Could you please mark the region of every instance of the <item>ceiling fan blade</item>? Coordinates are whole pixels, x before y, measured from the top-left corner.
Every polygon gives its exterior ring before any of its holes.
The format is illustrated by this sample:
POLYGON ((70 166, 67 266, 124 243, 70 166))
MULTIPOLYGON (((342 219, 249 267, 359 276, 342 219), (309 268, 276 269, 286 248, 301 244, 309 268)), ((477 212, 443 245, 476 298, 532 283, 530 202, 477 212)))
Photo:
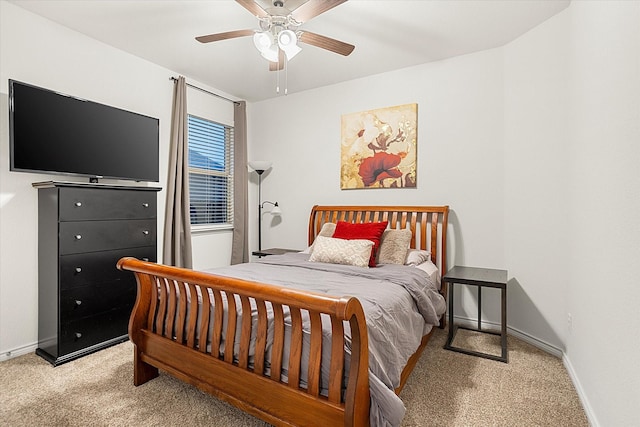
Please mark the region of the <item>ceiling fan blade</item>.
POLYGON ((309 0, 291 12, 291 16, 299 23, 303 23, 343 3, 348 0, 309 0))
POLYGON ((344 56, 348 56, 354 50, 355 46, 338 40, 307 31, 302 31, 300 38, 301 42, 308 44, 334 52, 344 56))
POLYGON ((213 34, 202 36, 196 37, 196 40, 202 43, 206 43, 234 38, 247 36, 251 36, 256 32, 253 30, 237 30, 233 31, 226 32, 213 34))
POLYGON ((275 71, 282 70, 284 67, 285 59, 285 55, 283 51, 279 49, 279 53, 278 62, 269 62, 269 71, 275 71))
POLYGON ((264 18, 268 16, 268 13, 260 6, 253 0, 236 0, 237 4, 238 3, 255 16, 260 18, 264 18))

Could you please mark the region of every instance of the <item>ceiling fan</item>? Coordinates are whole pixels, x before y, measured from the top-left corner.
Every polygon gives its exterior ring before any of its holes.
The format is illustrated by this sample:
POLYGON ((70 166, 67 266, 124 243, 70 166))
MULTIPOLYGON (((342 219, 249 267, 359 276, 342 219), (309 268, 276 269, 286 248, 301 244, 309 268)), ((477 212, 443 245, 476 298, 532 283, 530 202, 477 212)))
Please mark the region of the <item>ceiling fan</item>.
MULTIPOLYGON (((254 0, 235 0, 259 19, 260 30, 244 29, 195 37, 200 43, 206 43, 240 37, 253 36, 254 44, 264 58, 269 61, 269 70, 274 71, 284 68, 285 56, 288 61, 301 51, 298 41, 347 56, 354 50, 355 46, 335 39, 300 29, 299 28, 302 24, 319 15, 347 1, 348 0, 309 0, 290 10, 285 4, 285 0, 270 0, 273 6, 265 9, 254 0)), ((287 4, 299 4, 299 1, 289 0, 287 4)))

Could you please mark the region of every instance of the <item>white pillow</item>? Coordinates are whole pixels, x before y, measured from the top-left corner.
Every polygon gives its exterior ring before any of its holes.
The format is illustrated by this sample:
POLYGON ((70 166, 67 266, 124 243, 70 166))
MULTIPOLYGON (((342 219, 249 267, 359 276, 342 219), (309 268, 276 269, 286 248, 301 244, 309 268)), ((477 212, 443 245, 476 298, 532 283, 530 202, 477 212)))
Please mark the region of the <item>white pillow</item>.
POLYGON ((318 236, 315 241, 313 250, 308 261, 358 266, 368 268, 373 242, 365 239, 357 239, 349 240, 332 238, 330 237, 318 236))
POLYGON ((418 265, 431 260, 431 255, 429 251, 416 249, 410 249, 407 251, 406 258, 404 264, 407 265, 418 265))
POLYGON ((383 264, 398 264, 402 265, 405 261, 407 253, 412 237, 412 233, 410 229, 388 229, 383 232, 381 237, 379 250, 378 251, 378 263, 383 264))
POLYGON ((301 252, 304 253, 310 254, 313 252, 314 246, 318 236, 328 237, 332 237, 335 231, 336 225, 336 223, 332 223, 331 222, 323 224, 323 225, 320 231, 316 237, 316 239, 308 248, 301 252))
POLYGON ((437 290, 441 290, 441 277, 440 272, 437 266, 430 261, 426 261, 420 264, 416 265, 414 267, 422 270, 426 272, 429 277, 436 286, 437 290))

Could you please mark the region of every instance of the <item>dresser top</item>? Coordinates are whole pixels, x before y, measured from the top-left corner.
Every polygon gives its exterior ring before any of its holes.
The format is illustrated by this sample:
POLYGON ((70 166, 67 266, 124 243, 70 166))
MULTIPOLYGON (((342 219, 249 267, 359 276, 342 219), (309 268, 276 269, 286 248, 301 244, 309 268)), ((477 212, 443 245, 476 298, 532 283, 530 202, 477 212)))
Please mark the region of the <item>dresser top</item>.
POLYGON ((86 183, 62 181, 45 181, 41 182, 32 183, 33 188, 43 188, 66 187, 100 189, 125 189, 147 191, 160 191, 162 187, 140 186, 118 185, 111 184, 91 183, 86 183))

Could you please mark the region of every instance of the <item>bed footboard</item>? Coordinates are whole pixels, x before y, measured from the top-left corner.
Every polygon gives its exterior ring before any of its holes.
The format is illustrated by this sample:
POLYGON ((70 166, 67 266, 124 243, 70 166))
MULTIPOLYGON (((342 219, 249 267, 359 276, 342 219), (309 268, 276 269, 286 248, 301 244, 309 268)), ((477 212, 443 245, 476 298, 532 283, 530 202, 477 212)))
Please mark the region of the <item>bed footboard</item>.
POLYGON ((134 385, 140 385, 156 377, 161 369, 274 425, 331 425, 362 426, 369 425, 368 339, 364 313, 358 299, 316 294, 146 262, 131 258, 122 258, 117 268, 134 272, 138 286, 137 299, 129 322, 129 336, 134 345, 134 385), (345 377, 345 326, 344 322, 349 322, 351 341, 350 369, 345 377), (331 332, 331 350, 323 355, 323 325, 330 321, 331 332), (308 320, 310 327, 307 352, 303 351, 303 318, 308 320), (323 379, 320 369, 329 365, 329 376, 323 379), (285 327, 284 314, 288 309, 291 327, 285 327), (241 313, 257 312, 257 322, 241 313), (301 366, 308 363, 307 374, 303 379, 301 366), (272 321, 267 315, 268 310, 273 312, 272 321), (291 343, 287 353, 285 342, 291 343), (213 309, 199 309, 199 305, 213 309), (306 388, 300 386, 301 378, 306 388), (303 353, 309 356, 303 360, 303 353))

